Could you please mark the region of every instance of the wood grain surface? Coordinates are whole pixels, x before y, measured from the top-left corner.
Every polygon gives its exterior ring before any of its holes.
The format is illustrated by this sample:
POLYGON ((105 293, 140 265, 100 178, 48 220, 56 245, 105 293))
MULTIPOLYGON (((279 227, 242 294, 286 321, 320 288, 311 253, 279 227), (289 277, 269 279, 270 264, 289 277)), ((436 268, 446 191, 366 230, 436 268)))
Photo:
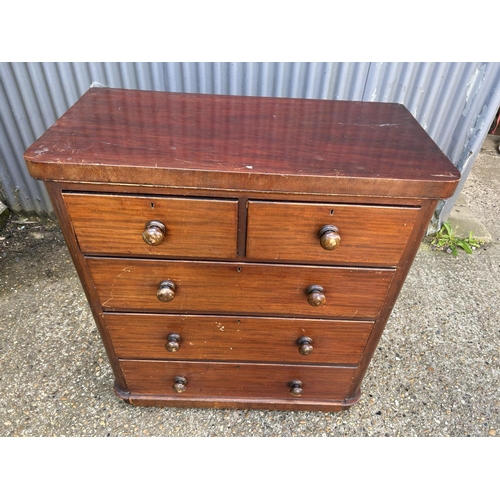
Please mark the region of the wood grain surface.
POLYGON ((175 362, 135 360, 122 360, 121 364, 130 392, 135 393, 156 395, 171 394, 180 399, 193 396, 214 397, 241 397, 265 399, 282 398, 292 400, 296 399, 319 400, 343 400, 346 396, 355 370, 347 367, 327 367, 321 366, 227 363, 175 362), (184 376, 188 380, 185 393, 178 394, 173 391, 172 386, 176 376, 184 376), (291 395, 288 383, 293 380, 300 380, 303 384, 303 396, 297 398, 291 395))
POLYGON ((377 316, 394 274, 394 270, 384 269, 339 268, 312 266, 295 266, 185 261, 156 261, 137 259, 120 259, 87 257, 86 261, 95 287, 100 298, 103 311, 124 311, 224 313, 314 317, 346 317, 354 319, 372 319, 377 316), (323 306, 313 307, 308 304, 306 290, 312 284, 320 284, 325 289, 326 302, 323 306), (176 284, 175 297, 171 302, 160 302, 156 296, 158 285, 165 280, 171 280, 176 284))
POLYGON ((373 322, 298 319, 215 316, 174 315, 166 314, 130 314, 106 313, 104 317, 117 355, 122 358, 162 359, 167 360, 250 361, 321 364, 358 364, 373 326, 373 322), (299 354, 297 339, 306 336, 313 340, 313 353, 306 356, 299 354), (181 336, 180 349, 176 352, 168 352, 165 348, 168 336, 173 333, 181 336))
POLYGON ((326 193, 430 198, 451 196, 461 175, 409 112, 401 104, 215 95, 92 88, 25 152, 25 159, 32 176, 44 180, 133 184, 290 192, 326 193))
POLYGON ((215 200, 150 196, 128 196, 69 193, 64 193, 63 198, 73 225, 80 248, 86 254, 97 254, 213 258, 235 258, 237 251, 238 202, 234 200, 215 200), (145 243, 142 236, 146 223, 151 220, 157 220, 164 223, 166 230, 164 242, 157 246, 152 246, 145 243))
POLYGON ((332 264, 368 265, 377 266, 396 266, 400 260, 419 215, 419 209, 415 208, 311 203, 285 203, 248 201, 247 239, 247 258, 263 260, 278 260, 332 264), (321 247, 318 232, 324 225, 335 225, 341 238, 341 244, 333 250, 326 250, 321 247))

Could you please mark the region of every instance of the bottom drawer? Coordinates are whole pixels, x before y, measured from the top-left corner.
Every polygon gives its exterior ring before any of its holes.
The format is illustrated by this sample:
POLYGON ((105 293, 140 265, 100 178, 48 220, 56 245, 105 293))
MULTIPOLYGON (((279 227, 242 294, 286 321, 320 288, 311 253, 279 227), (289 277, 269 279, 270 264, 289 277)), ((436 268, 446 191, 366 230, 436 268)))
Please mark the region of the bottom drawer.
POLYGON ((338 401, 351 398, 348 392, 355 372, 355 368, 339 367, 234 363, 210 363, 161 361, 121 360, 121 366, 130 392, 135 395, 164 396, 175 396, 175 399, 189 398, 230 398, 260 400, 310 400, 338 401), (173 389, 177 377, 185 378, 185 390, 179 394, 173 389), (297 392, 301 392, 300 396, 292 395, 290 382, 299 381, 297 392))

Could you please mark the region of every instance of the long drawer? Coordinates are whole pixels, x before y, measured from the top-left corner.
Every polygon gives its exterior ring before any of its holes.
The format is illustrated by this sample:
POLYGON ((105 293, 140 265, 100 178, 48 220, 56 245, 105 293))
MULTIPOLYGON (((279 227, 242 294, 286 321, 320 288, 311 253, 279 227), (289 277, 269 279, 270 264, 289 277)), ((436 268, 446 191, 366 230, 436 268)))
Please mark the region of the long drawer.
POLYGON ((372 319, 377 317, 394 275, 394 269, 372 269, 232 263, 102 258, 87 257, 86 260, 104 311, 157 312, 181 312, 255 314, 271 316, 333 317, 359 319, 372 319), (156 297, 159 287, 165 281, 175 283, 175 294, 173 300, 162 302, 156 297), (322 286, 325 303, 317 306, 310 305, 308 291, 312 285, 322 286))
POLYGON ((81 251, 87 254, 102 254, 148 256, 212 258, 222 259, 236 257, 237 219, 237 200, 225 200, 147 196, 130 196, 69 193, 64 193, 63 198, 71 220, 81 251), (143 233, 147 230, 149 222, 159 222, 164 225, 161 230, 153 225, 151 242, 156 235, 155 244, 148 244, 143 238, 143 233))
POLYGON ((226 316, 200 316, 157 314, 105 313, 105 320, 115 351, 120 358, 162 359, 167 360, 242 361, 324 364, 358 364, 374 323, 367 321, 315 320, 303 319, 261 318, 226 316))
POLYGON ((292 203, 249 201, 248 206, 247 239, 247 258, 263 260, 281 260, 301 262, 379 266, 396 266, 400 261, 420 212, 420 207, 393 207, 313 203, 292 203), (321 246, 319 234, 322 228, 336 226, 340 243, 332 250, 327 250, 321 246))
POLYGON ((127 382, 128 389, 132 393, 148 395, 171 395, 180 399, 194 397, 223 397, 273 399, 343 400, 347 395, 355 372, 355 368, 295 365, 255 364, 180 362, 132 360, 122 360, 120 364, 127 382), (301 382, 302 395, 298 398, 290 393, 292 380, 301 382), (174 391, 173 386, 176 382, 176 377, 185 378, 185 391, 181 393, 174 391))

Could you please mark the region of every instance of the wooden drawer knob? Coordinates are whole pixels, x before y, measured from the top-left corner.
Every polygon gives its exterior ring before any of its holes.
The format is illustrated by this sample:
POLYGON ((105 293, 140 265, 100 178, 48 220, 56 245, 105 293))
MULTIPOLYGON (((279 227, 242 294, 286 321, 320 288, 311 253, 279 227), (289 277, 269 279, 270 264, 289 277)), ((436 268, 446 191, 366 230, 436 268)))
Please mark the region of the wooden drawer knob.
POLYGON ((183 393, 186 389, 187 384, 187 380, 185 377, 177 376, 179 377, 175 377, 173 387, 172 385, 173 390, 177 393, 183 393))
POLYGON ((338 232, 338 228, 333 225, 326 225, 321 228, 318 234, 322 248, 326 250, 333 250, 339 246, 341 242, 341 238, 338 232))
POLYGON ((307 356, 313 353, 313 345, 312 347, 313 340, 309 337, 304 336, 298 339, 297 342, 299 345, 299 353, 304 356, 307 356))
POLYGON ((167 280, 160 283, 158 287, 157 294, 157 299, 163 302, 168 302, 174 299, 176 286, 172 281, 167 280))
POLYGON ((180 348, 180 343, 181 339, 180 335, 176 334, 169 334, 167 338, 167 342, 165 345, 166 350, 170 352, 177 352, 180 348))
POLYGON ((326 297, 324 293, 324 288, 319 285, 312 285, 307 288, 306 292, 308 296, 307 300, 310 305, 315 307, 323 305, 326 301, 326 297))
POLYGON ((154 246, 160 245, 164 240, 166 230, 166 226, 160 221, 153 220, 148 222, 142 235, 143 240, 149 245, 154 246))
POLYGON ((288 383, 288 385, 290 388, 290 393, 292 396, 299 397, 301 396, 303 391, 302 386, 302 382, 298 380, 293 380, 288 383))

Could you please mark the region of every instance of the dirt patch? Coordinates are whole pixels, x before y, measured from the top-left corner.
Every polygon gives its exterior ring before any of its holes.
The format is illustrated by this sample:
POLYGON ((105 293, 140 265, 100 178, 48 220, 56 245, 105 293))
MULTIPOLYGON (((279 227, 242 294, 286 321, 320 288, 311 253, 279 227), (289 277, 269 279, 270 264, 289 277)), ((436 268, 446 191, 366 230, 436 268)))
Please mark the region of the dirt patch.
POLYGON ((13 290, 28 286, 37 280, 56 280, 68 272, 68 266, 73 266, 60 229, 58 223, 53 219, 34 216, 27 217, 16 214, 11 214, 7 223, 0 231, 0 295, 13 290))

